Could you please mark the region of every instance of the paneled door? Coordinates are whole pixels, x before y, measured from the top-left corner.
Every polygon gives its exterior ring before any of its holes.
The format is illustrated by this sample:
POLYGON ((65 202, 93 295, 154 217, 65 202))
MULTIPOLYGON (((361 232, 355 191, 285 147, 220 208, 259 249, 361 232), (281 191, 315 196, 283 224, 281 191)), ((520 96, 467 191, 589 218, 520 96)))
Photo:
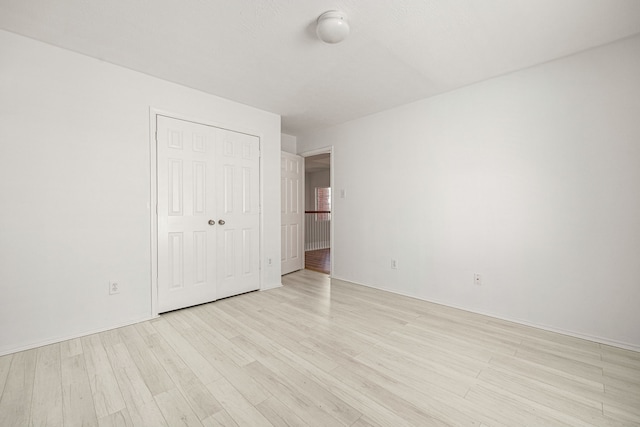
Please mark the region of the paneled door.
POLYGON ((304 159, 300 156, 288 153, 282 151, 281 159, 281 274, 287 274, 304 268, 303 239, 303 222, 304 218, 303 205, 303 195, 304 159))
POLYGON ((203 303, 257 289, 259 285, 259 141, 257 137, 201 124, 158 115, 156 133, 157 150, 158 222, 158 312, 164 312, 203 303))
POLYGON ((217 236, 218 263, 217 298, 223 298, 258 289, 259 285, 259 227, 260 221, 259 192, 259 158, 260 154, 259 139, 253 136, 221 129, 217 129, 217 137, 219 153, 216 169, 217 182, 216 187, 218 224, 216 228, 217 236))

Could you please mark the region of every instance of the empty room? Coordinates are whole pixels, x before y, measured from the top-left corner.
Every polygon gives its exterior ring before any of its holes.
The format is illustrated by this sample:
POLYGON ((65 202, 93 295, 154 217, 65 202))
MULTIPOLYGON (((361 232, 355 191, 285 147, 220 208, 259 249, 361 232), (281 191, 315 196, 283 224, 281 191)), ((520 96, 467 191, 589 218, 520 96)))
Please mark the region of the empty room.
POLYGON ((336 1, 248 0, 154 1, 0 0, 0 426, 33 426, 640 426, 640 0, 458 0, 336 1))

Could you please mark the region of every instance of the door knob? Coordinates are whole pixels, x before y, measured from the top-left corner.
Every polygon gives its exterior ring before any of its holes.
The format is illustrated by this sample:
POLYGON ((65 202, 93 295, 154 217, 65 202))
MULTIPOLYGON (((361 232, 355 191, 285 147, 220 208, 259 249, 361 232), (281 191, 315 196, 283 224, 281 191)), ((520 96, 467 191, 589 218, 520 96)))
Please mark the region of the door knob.
POLYGON ((221 219, 221 220, 218 221, 219 226, 220 225, 224 225, 225 223, 225 221, 221 219))
POLYGON ((211 219, 211 220, 208 221, 208 224, 212 226, 215 225, 216 221, 211 219))

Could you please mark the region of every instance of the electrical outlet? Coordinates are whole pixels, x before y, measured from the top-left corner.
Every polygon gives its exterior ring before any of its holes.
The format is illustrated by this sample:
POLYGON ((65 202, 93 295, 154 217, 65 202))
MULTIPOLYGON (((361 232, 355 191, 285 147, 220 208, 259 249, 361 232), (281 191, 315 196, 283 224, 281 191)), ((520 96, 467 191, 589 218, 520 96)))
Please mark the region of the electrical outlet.
POLYGON ((116 281, 109 281, 109 293, 110 295, 119 294, 120 292, 120 283, 116 281))
POLYGON ((474 273, 474 283, 479 286, 482 285, 482 276, 480 274, 476 273, 474 273))
POLYGON ((268 258, 267 260, 267 264, 270 265, 272 265, 272 258, 268 258))
POLYGON ((398 268, 398 264, 396 259, 391 259, 391 267, 392 269, 396 269, 398 268))

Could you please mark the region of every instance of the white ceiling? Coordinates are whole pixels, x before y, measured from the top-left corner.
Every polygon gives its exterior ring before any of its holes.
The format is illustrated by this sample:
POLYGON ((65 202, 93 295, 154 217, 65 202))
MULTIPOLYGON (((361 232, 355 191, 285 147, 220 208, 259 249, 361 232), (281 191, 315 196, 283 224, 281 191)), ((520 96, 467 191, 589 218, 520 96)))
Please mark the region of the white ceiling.
POLYGON ((295 135, 306 130, 332 125, 389 108, 640 33, 640 0, 257 0, 0 0, 0 28, 210 93, 283 115, 283 132, 295 135), (340 9, 348 14, 352 33, 342 44, 326 45, 315 37, 315 20, 323 11, 340 9))

